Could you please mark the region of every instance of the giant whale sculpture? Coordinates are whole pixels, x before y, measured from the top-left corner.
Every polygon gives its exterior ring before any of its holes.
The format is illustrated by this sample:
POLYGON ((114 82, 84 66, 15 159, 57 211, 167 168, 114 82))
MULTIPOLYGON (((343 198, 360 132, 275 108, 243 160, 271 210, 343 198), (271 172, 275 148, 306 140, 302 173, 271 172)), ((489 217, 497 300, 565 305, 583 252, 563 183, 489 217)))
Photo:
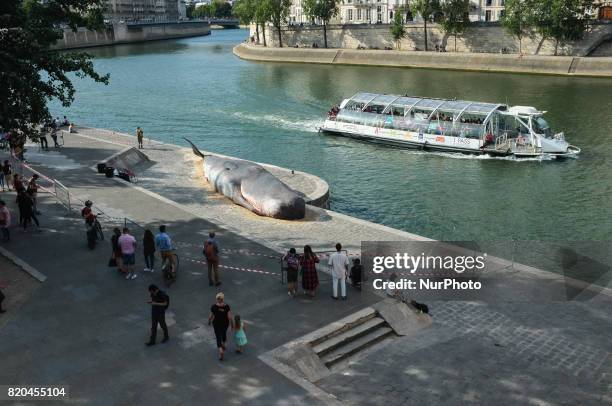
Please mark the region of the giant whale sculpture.
POLYGON ((219 192, 229 198, 235 203, 248 209, 259 215, 288 220, 301 219, 305 217, 305 201, 297 192, 290 188, 261 166, 251 162, 238 159, 225 158, 211 155, 205 155, 189 140, 184 138, 192 147, 194 154, 203 158, 205 175, 211 185, 219 192))

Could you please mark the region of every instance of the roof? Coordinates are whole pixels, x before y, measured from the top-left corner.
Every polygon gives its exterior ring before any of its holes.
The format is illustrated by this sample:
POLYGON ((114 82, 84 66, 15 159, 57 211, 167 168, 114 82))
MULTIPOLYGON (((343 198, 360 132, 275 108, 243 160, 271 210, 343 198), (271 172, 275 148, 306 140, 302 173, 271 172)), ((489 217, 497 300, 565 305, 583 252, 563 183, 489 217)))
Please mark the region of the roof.
POLYGON ((443 99, 431 98, 426 98, 411 96, 400 96, 370 93, 358 93, 349 99, 352 101, 362 103, 399 107, 418 108, 432 111, 436 110, 444 112, 476 114, 488 116, 492 112, 502 107, 507 107, 503 104, 500 104, 443 99))

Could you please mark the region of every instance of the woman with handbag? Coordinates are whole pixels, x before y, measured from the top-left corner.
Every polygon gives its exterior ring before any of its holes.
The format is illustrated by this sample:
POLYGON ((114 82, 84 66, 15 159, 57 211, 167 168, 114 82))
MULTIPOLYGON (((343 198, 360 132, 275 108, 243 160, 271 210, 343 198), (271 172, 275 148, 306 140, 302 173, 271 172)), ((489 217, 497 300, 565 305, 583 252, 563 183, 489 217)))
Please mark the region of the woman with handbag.
POLYGON ((302 285, 306 295, 312 297, 314 297, 316 293, 316 290, 319 284, 317 272, 316 265, 319 261, 318 257, 313 253, 312 249, 308 244, 304 248, 304 254, 300 256, 300 260, 299 261, 301 269, 302 277, 302 285))

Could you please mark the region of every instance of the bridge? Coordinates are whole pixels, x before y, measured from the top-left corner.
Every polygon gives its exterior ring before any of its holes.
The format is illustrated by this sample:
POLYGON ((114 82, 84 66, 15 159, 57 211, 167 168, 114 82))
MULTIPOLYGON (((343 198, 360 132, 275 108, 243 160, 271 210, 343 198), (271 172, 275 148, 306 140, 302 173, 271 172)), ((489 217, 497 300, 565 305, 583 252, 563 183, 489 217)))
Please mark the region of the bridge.
POLYGON ((208 21, 208 22, 212 27, 212 25, 216 26, 220 26, 224 28, 239 28, 239 24, 240 24, 238 19, 230 19, 215 18, 211 18, 203 21, 208 21))

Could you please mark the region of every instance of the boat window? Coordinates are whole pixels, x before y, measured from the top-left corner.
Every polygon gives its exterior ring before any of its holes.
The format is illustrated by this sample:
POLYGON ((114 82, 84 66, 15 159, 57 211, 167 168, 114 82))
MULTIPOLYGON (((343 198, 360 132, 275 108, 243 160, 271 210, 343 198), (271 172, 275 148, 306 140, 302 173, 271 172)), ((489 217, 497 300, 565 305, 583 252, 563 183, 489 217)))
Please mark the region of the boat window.
POLYGON ((532 127, 535 133, 539 134, 543 134, 548 138, 552 137, 551 136, 551 130, 549 125, 546 120, 541 117, 533 117, 532 120, 532 127))
POLYGON ((386 105, 378 104, 371 104, 366 106, 364 111, 369 113, 382 114, 383 110, 385 109, 386 105))
POLYGON ((403 106, 397 106, 395 105, 391 107, 387 113, 387 114, 395 116, 404 116, 405 112, 405 107, 403 106))

